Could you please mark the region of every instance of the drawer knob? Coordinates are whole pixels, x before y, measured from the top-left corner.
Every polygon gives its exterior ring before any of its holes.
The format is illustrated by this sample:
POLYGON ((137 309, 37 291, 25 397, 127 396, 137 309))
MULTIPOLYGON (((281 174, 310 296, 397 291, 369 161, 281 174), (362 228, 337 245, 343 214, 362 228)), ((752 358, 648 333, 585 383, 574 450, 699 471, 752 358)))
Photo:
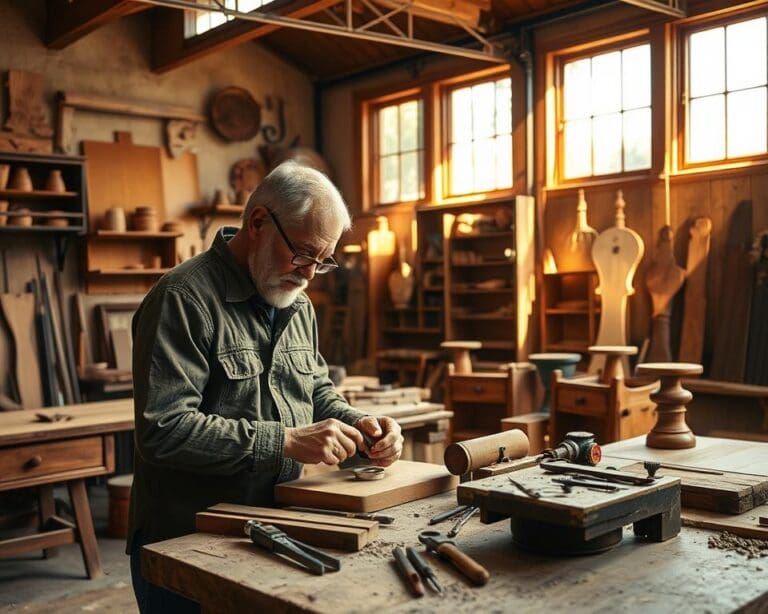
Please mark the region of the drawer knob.
POLYGON ((577 397, 575 400, 575 405, 580 406, 586 405, 587 401, 588 400, 584 397, 577 397))
POLYGON ((26 464, 26 468, 30 469, 35 468, 41 465, 43 461, 42 457, 39 455, 35 455, 28 460, 26 464))
POLYGON ((626 408, 621 411, 621 416, 623 417, 627 417, 629 416, 631 412, 629 408, 626 408))
POLYGON ((473 392, 477 394, 479 394, 483 392, 483 386, 481 385, 475 385, 473 388, 473 392))

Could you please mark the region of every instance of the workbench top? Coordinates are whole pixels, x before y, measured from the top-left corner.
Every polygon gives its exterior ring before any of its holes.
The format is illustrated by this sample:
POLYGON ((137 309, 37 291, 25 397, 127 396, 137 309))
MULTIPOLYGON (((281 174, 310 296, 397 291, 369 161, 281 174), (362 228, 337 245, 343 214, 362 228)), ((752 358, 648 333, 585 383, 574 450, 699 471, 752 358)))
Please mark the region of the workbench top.
MULTIPOLYGON (((446 592, 443 597, 429 593, 420 599, 413 599, 394 567, 391 551, 397 545, 420 546, 416 535, 427 527, 429 517, 456 506, 455 493, 446 493, 386 510, 398 519, 393 525, 380 527, 379 539, 355 553, 338 553, 343 562, 341 571, 316 577, 251 544, 248 539, 198 533, 144 547, 143 571, 149 581, 174 590, 200 602, 204 612, 235 612, 263 610, 333 612, 375 611, 400 612, 562 611, 729 612, 768 592, 768 559, 749 559, 736 553, 708 548, 708 538, 717 533, 684 527, 678 537, 662 543, 637 542, 629 528, 624 530, 624 540, 615 548, 602 554, 582 557, 554 558, 520 552, 512 546, 508 521, 483 526, 475 516, 457 537, 457 544, 489 569, 492 577, 486 587, 473 587, 446 562, 428 558, 446 592)), ((442 523, 434 527, 446 532, 451 524, 442 523)))

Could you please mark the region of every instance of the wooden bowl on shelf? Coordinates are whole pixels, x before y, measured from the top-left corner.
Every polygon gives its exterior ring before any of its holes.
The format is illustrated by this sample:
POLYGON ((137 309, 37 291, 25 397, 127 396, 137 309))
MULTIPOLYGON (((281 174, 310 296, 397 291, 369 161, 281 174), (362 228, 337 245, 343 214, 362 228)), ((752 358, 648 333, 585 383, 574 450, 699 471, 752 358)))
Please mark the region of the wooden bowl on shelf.
MULTIPOLYGON (((40 219, 38 223, 42 223, 42 225, 49 227, 64 228, 69 225, 69 221, 67 218, 62 216, 63 217, 49 217, 40 219)), ((53 210, 48 213, 53 214, 62 214, 65 212, 56 210, 53 210)))
POLYGON ((10 216, 8 224, 9 226, 26 227, 31 227, 33 223, 33 218, 31 214, 31 210, 27 208, 15 209, 14 213, 19 214, 19 215, 10 216))

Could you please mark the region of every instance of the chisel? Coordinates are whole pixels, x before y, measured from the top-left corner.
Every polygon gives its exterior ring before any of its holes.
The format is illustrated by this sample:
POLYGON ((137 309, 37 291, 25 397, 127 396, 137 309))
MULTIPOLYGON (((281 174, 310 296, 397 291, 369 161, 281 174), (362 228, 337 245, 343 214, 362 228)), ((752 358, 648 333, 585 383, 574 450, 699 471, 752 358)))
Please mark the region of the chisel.
POLYGON ((396 519, 392 516, 380 514, 350 512, 335 510, 313 508, 293 506, 290 506, 285 509, 301 512, 313 513, 337 516, 358 519, 376 521, 382 524, 393 524, 396 519))

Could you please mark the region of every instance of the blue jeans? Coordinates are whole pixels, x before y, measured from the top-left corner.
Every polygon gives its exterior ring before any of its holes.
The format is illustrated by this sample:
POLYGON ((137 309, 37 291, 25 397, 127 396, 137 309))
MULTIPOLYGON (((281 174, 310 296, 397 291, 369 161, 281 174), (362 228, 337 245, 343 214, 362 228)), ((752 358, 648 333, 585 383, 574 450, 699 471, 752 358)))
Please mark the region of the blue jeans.
POLYGON ((140 614, 200 614, 200 608, 199 604, 170 591, 148 582, 141 574, 141 549, 143 545, 142 533, 137 532, 133 541, 130 558, 131 574, 133 587, 140 614))

